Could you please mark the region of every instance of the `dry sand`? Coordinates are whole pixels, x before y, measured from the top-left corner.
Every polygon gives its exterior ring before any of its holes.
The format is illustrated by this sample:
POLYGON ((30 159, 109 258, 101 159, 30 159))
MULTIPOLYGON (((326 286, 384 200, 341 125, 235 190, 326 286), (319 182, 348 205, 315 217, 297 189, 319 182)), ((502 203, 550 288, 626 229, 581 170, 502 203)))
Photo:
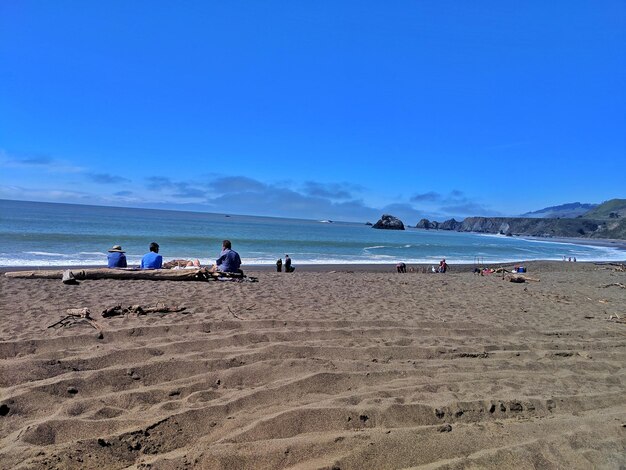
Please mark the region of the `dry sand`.
POLYGON ((626 316, 626 290, 606 284, 626 282, 626 274, 592 264, 531 262, 528 274, 542 281, 516 285, 496 276, 473 276, 467 267, 452 267, 450 274, 397 274, 389 267, 299 269, 291 275, 258 270, 259 283, 98 280, 69 287, 56 280, 0 279, 0 391, 0 467, 5 468, 99 468, 359 469, 548 468, 626 468, 626 324, 607 320, 610 315, 626 316), (152 306, 158 301, 187 307, 188 313, 100 318, 101 310, 116 304, 152 306), (46 327, 63 317, 67 308, 89 307, 103 330, 102 335, 86 323, 54 330, 46 327))

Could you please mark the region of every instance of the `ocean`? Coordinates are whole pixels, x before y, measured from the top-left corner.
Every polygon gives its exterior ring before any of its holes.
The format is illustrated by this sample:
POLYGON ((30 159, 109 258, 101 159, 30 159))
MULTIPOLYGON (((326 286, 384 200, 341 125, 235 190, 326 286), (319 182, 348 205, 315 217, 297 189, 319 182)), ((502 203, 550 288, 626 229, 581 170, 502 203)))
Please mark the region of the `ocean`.
POLYGON ((354 264, 367 263, 386 264, 400 262, 437 264, 444 256, 448 263, 499 263, 537 259, 560 260, 565 256, 575 258, 579 261, 601 261, 626 259, 626 251, 610 247, 588 246, 581 244, 564 243, 491 235, 412 229, 401 231, 377 230, 362 223, 353 223, 207 213, 0 200, 0 266, 89 266, 106 265, 107 250, 118 243, 125 251, 130 265, 138 264, 152 241, 159 243, 164 260, 198 258, 204 264, 210 264, 218 256, 222 239, 231 239, 234 249, 240 253, 244 265, 270 265, 288 253, 295 264, 354 264))

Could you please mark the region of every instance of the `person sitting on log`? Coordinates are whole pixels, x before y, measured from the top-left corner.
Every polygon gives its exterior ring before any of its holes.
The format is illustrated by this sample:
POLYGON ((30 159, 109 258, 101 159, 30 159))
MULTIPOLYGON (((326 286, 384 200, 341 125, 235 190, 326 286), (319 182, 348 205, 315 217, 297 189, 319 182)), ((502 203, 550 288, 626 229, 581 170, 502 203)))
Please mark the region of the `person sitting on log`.
POLYGON ((125 254, 120 245, 115 245, 110 249, 109 248, 107 258, 108 264, 108 268, 127 268, 127 260, 125 254))
POLYGON ((162 267, 163 260, 162 256, 158 254, 159 250, 159 246, 156 242, 152 242, 149 246, 149 253, 145 254, 142 259, 140 264, 141 269, 161 269, 162 267))
POLYGON ((241 264, 241 259, 238 253, 232 249, 232 245, 230 240, 224 240, 222 243, 222 250, 220 256, 216 261, 216 262, 211 269, 210 272, 236 273, 243 274, 243 272, 240 268, 241 264))

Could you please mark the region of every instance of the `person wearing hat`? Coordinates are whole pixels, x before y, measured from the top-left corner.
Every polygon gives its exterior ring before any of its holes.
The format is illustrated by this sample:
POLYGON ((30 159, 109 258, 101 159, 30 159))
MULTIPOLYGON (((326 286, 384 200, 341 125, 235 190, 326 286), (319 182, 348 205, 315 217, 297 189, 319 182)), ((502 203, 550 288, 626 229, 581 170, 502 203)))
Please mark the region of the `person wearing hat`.
POLYGON ((120 245, 115 245, 110 249, 108 251, 108 268, 127 268, 127 262, 126 258, 125 253, 120 245))

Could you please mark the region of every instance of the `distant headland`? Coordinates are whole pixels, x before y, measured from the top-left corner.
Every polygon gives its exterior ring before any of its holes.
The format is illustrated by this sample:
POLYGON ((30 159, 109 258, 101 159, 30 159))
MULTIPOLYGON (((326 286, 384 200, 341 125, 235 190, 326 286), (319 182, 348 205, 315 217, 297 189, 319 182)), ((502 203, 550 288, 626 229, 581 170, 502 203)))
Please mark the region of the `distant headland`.
POLYGON ((550 237, 621 239, 626 239, 626 199, 614 199, 605 202, 574 218, 563 218, 549 217, 543 218, 521 217, 469 217, 460 222, 453 219, 442 222, 430 221, 424 218, 416 224, 416 228, 425 229, 450 230, 464 232, 474 232, 515 236, 550 237))

